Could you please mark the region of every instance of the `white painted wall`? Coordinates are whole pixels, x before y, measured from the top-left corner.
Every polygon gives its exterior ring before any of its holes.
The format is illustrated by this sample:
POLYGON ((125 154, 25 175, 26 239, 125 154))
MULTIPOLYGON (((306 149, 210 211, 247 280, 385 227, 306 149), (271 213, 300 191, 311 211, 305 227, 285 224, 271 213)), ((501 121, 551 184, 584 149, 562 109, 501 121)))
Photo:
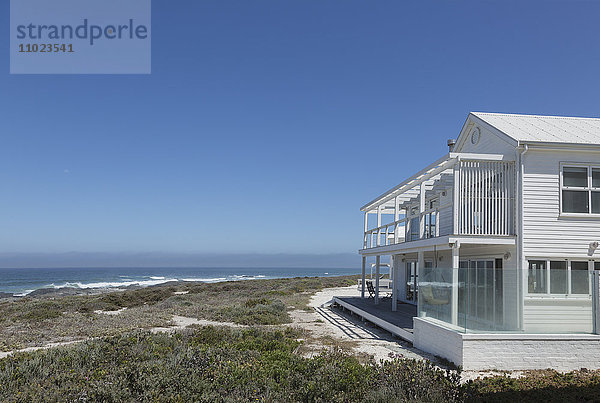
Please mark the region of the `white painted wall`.
POLYGON ((592 320, 592 306, 591 299, 587 299, 545 298, 547 299, 537 298, 533 299, 525 298, 524 303, 523 314, 524 332, 543 333, 556 331, 556 329, 563 329, 567 332, 578 333, 590 333, 593 331, 592 320))
POLYGON ((476 144, 472 144, 470 137, 470 130, 464 134, 467 136, 462 144, 458 144, 458 147, 453 151, 457 152, 476 153, 502 154, 511 157, 515 157, 515 147, 508 142, 504 137, 495 130, 490 129, 486 126, 480 125, 479 128, 481 133, 479 142, 476 144))
MULTIPOLYGON (((568 151, 541 151, 532 149, 525 154, 524 162, 523 201, 524 206, 523 225, 523 242, 525 259, 548 258, 574 258, 582 260, 591 259, 588 254, 590 242, 600 239, 600 220, 592 218, 568 218, 560 216, 560 162, 597 163, 600 159, 600 153, 568 151)), ((526 295, 523 310, 523 325, 525 331, 538 332, 550 331, 562 326, 572 332, 592 332, 592 306, 590 300, 559 298, 544 298, 526 295)), ((526 284, 527 266, 524 266, 524 284, 526 284)), ((600 259, 598 251, 592 257, 600 259)), ((523 293, 528 293, 526 287, 523 293)))
MULTIPOLYGON (((600 162, 600 153, 564 151, 540 151, 531 149, 524 155, 524 164, 523 201, 524 205, 523 230, 524 250, 525 256, 564 257, 575 257, 588 258, 588 250, 590 242, 600 240, 600 218, 570 218, 560 217, 560 184, 559 179, 561 162, 575 162, 596 163, 600 162)), ((600 251, 596 251, 595 257, 600 259, 600 251)))
POLYGON ((431 354, 445 358, 457 365, 462 365, 463 360, 462 353, 462 336, 458 333, 432 324, 428 321, 418 318, 413 318, 413 343, 414 347, 431 354))
POLYGON ((453 190, 448 188, 445 195, 440 195, 439 214, 439 235, 441 236, 454 234, 453 227, 453 190))
POLYGON ((600 368, 600 337, 591 335, 575 335, 571 336, 561 335, 489 335, 482 336, 474 335, 464 335, 462 341, 463 368, 467 370, 482 370, 486 369, 509 370, 528 370, 553 368, 562 371, 571 371, 586 368, 591 370, 600 368))
POLYGON ((519 370, 552 368, 563 371, 577 370, 582 368, 593 369, 600 369, 600 336, 596 335, 519 334, 461 334, 434 324, 421 318, 414 318, 414 334, 413 345, 417 348, 429 353, 445 358, 457 365, 461 365, 464 370, 519 370))

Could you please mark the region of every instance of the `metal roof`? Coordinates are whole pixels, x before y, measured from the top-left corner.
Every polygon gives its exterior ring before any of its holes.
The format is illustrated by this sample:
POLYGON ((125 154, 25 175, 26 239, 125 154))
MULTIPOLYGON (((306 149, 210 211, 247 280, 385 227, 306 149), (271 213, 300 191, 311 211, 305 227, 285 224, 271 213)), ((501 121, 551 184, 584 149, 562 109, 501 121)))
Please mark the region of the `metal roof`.
POLYGON ((530 142, 584 144, 589 144, 600 145, 600 118, 594 118, 551 116, 527 115, 494 113, 472 112, 472 114, 512 138, 520 142, 530 142))

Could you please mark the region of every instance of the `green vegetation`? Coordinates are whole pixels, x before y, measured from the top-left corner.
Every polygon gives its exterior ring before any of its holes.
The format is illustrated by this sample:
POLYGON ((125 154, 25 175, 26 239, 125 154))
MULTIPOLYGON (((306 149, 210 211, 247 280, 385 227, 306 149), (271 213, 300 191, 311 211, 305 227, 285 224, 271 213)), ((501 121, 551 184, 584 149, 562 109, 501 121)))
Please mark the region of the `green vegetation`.
POLYGON ((600 371, 578 371, 562 375, 553 371, 530 371, 521 378, 495 377, 477 380, 461 386, 458 373, 439 369, 427 362, 403 359, 377 364, 372 361, 363 364, 355 357, 337 350, 325 352, 313 358, 304 358, 296 353, 300 345, 298 331, 288 328, 273 329, 259 328, 237 329, 214 327, 200 327, 172 335, 138 332, 92 340, 74 345, 29 353, 22 353, 0 360, 0 402, 60 401, 231 401, 378 402, 433 402, 576 401, 597 401, 600 394, 600 371))
POLYGON ((352 349, 358 341, 311 335, 309 331, 285 327, 290 321, 289 310, 306 308, 311 295, 319 289, 356 284, 356 276, 327 278, 304 278, 231 282, 210 284, 194 283, 172 284, 141 289, 87 296, 28 298, 0 303, 0 351, 67 340, 94 338, 77 344, 29 353, 20 353, 0 360, 0 402, 58 401, 262 401, 345 402, 372 401, 409 402, 600 401, 600 371, 579 371, 563 374, 552 371, 527 371, 519 378, 496 376, 460 384, 458 371, 442 370, 427 362, 395 358, 390 362, 376 363, 366 355, 351 355, 352 349), (254 326, 246 328, 209 327, 194 326, 173 334, 155 334, 143 329, 170 325, 172 315, 231 322, 254 326), (325 348, 319 355, 306 359, 305 353, 314 353, 314 345, 325 348), (128 308, 115 316, 95 312, 121 309, 128 308))
POLYGON ((396 360, 380 366, 373 363, 362 365, 355 357, 336 351, 324 353, 309 360, 294 353, 299 344, 295 330, 235 329, 205 327, 173 336, 140 332, 90 341, 76 345, 14 356, 0 361, 0 401, 180 401, 321 401, 325 402, 372 401, 404 401, 447 402, 460 401, 462 397, 457 376, 435 368, 430 363, 411 360, 396 360))
POLYGON ((13 302, 0 302, 0 352, 33 346, 40 346, 48 343, 115 335, 135 330, 169 326, 173 315, 250 325, 272 325, 290 323, 289 309, 305 309, 312 294, 320 289, 356 284, 357 276, 276 279, 213 283, 180 283, 95 295, 59 297, 26 298, 13 302), (109 311, 121 309, 128 308, 118 315, 95 314, 96 310, 109 311))
POLYGON ((589 371, 584 369, 567 373, 559 373, 553 370, 535 371, 526 371, 521 378, 511 378, 507 376, 498 376, 481 379, 466 384, 465 389, 471 401, 498 402, 516 402, 520 401, 535 402, 600 402, 600 371, 589 371))

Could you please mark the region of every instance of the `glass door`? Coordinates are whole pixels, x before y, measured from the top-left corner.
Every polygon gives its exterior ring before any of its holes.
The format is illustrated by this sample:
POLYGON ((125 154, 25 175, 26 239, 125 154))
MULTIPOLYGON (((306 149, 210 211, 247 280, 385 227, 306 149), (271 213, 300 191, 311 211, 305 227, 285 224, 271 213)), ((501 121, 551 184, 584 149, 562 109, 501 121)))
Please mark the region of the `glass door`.
POLYGON ((406 272, 405 270, 406 276, 405 280, 406 290, 406 301, 417 302, 417 261, 407 261, 406 264, 406 272))

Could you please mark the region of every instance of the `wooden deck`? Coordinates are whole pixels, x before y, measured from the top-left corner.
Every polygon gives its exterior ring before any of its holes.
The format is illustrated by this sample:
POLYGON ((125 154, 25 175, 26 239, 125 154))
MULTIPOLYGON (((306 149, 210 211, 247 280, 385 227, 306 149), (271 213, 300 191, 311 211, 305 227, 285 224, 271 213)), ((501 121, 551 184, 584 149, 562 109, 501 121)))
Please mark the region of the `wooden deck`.
POLYGON ((408 341, 413 342, 413 319, 417 314, 417 307, 413 305, 398 302, 397 311, 392 313, 391 304, 391 299, 380 300, 379 304, 375 305, 373 299, 354 297, 334 297, 334 302, 343 308, 347 309, 382 328, 408 341))

